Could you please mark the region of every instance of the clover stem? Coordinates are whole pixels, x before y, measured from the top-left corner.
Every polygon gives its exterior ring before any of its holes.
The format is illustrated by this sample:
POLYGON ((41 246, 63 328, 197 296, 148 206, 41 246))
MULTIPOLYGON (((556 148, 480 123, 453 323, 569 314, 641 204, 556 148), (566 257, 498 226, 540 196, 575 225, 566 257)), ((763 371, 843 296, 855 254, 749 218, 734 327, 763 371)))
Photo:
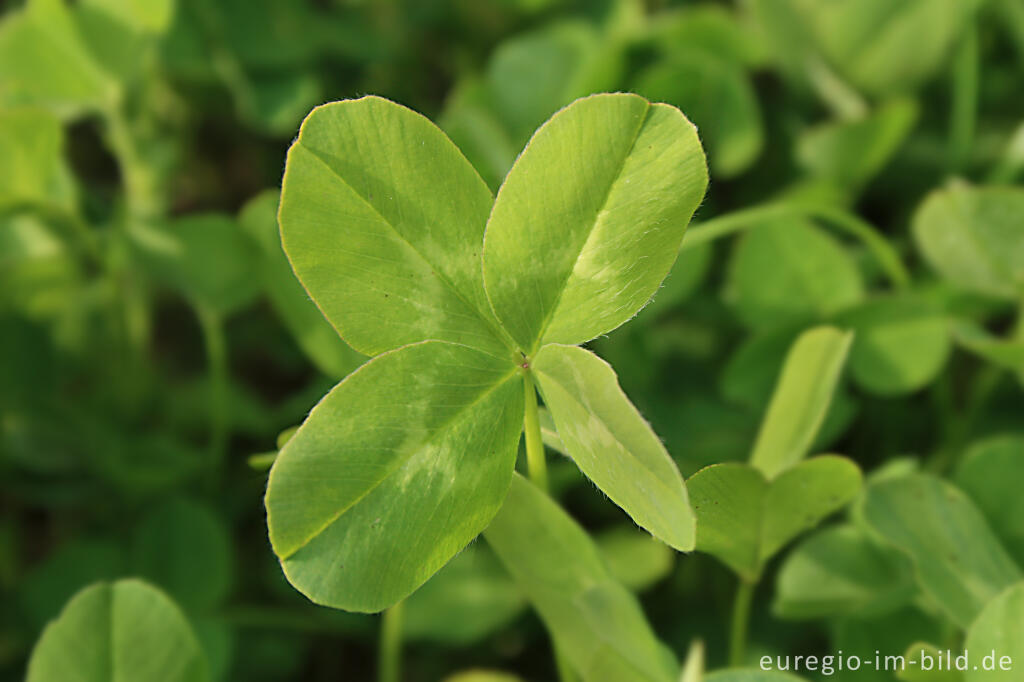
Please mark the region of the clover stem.
POLYGON ((952 68, 952 101, 950 106, 949 153, 949 171, 956 172, 962 170, 968 161, 976 126, 978 100, 979 52, 977 29, 972 23, 966 30, 954 58, 952 68))
POLYGON ((730 638, 730 647, 729 656, 730 666, 737 667, 742 665, 745 657, 746 642, 751 608, 756 582, 741 577, 736 592, 734 602, 730 638))
POLYGON ((226 451, 228 428, 228 395, 227 350, 222 318, 218 313, 206 306, 196 306, 196 312, 200 323, 206 354, 210 396, 209 451, 209 465, 211 482, 215 485, 219 477, 226 451))
POLYGON ((548 482, 544 446, 540 430, 536 389, 530 369, 525 367, 523 372, 525 401, 524 428, 529 478, 536 486, 546 492, 548 491, 548 482))
POLYGON ((378 669, 378 676, 379 682, 399 682, 401 671, 401 656, 404 600, 385 610, 382 617, 378 669))

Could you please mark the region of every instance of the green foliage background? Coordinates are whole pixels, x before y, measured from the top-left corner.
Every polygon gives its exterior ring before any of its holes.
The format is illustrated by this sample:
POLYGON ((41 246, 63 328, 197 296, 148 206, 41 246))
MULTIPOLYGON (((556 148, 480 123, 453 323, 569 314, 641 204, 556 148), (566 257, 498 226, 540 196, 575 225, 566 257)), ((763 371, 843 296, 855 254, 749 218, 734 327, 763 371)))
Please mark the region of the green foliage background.
MULTIPOLYGON (((736 575, 757 576, 747 655, 844 651, 899 653, 918 642, 950 646, 999 638, 1024 661, 1024 644, 999 623, 1024 621, 1020 584, 1024 553, 1024 139, 1024 5, 1018 0, 740 0, 720 3, 659 0, 30 0, 5 3, 0 18, 0 679, 20 680, 39 634, 77 592, 98 581, 119 581, 78 594, 68 611, 94 629, 107 592, 153 609, 183 642, 181 666, 207 666, 213 680, 373 680, 380 619, 313 606, 286 582, 268 541, 263 503, 267 462, 324 393, 366 359, 335 336, 294 277, 281 249, 275 217, 286 150, 312 106, 371 93, 399 102, 438 122, 495 192, 532 132, 563 105, 592 92, 629 91, 678 106, 697 125, 712 179, 673 269, 653 301, 629 324, 587 345, 615 367, 623 389, 658 434, 683 475, 701 492, 737 477, 753 491, 734 504, 748 522, 719 528, 729 542, 767 517, 783 519, 752 534, 756 555, 701 538, 698 512, 698 552, 679 556, 645 535, 565 459, 551 423, 546 424, 552 494, 602 549, 587 570, 614 595, 620 583, 638 594, 651 629, 681 658, 695 638, 704 640, 709 670, 725 666, 736 575), (757 455, 764 439, 783 443, 791 465, 807 454, 842 453, 865 472, 866 492, 855 499, 847 460, 811 458, 796 468, 815 490, 827 489, 825 465, 842 469, 847 482, 825 503, 784 495, 773 517, 766 510, 778 467, 757 455), (826 325, 854 332, 833 370, 794 368, 770 403, 788 351, 806 329, 826 325), (789 540, 852 500, 828 525, 790 546, 789 540), (794 428, 758 431, 767 412, 794 428)), ((530 681, 554 678, 551 644, 524 595, 487 544, 477 541, 405 603, 404 680, 437 680, 469 668, 501 669, 530 681)), ((530 530, 505 514, 498 521, 527 538, 530 530)), ((584 542, 566 521, 565 542, 584 542)), ((894 680, 864 671, 857 679, 894 680)))

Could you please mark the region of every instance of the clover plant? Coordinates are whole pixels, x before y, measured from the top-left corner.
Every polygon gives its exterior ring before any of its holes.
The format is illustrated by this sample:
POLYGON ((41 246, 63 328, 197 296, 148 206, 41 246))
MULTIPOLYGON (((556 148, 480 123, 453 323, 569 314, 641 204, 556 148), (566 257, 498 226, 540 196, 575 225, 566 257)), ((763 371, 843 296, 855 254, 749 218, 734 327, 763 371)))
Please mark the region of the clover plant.
POLYGON ((280 206, 281 240, 298 277, 328 320, 353 348, 373 358, 332 390, 285 445, 271 470, 266 499, 271 543, 291 583, 316 602, 350 610, 379 611, 409 595, 490 524, 506 497, 523 429, 531 474, 539 486, 546 486, 536 391, 538 387, 570 454, 581 470, 637 523, 673 547, 686 551, 694 546, 694 518, 681 477, 661 443, 620 390, 611 367, 578 345, 620 326, 647 303, 670 268, 688 222, 704 193, 707 181, 704 157, 694 128, 678 110, 631 94, 586 97, 560 111, 535 133, 495 197, 458 150, 427 118, 375 96, 325 105, 311 112, 289 153, 280 206))

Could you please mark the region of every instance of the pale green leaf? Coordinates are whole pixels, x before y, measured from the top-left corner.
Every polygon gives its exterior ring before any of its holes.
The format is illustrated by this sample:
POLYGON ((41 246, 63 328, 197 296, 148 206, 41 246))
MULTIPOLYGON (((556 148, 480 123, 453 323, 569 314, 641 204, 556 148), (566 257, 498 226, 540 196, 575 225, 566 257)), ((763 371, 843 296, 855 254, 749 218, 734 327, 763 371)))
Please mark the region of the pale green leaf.
POLYGON ((598 550, 586 533, 554 501, 523 478, 515 475, 504 506, 484 533, 487 540, 540 614, 557 645, 585 682, 620 682, 624 680, 676 682, 679 667, 666 659, 663 646, 656 638, 635 598, 611 576, 598 550))
POLYGON ((965 682, 1015 682, 1020 679, 1020 670, 1024 657, 1024 583, 1018 583, 991 600, 968 629, 965 647, 972 657, 971 665, 965 675, 965 682))
POLYGON ((270 541, 291 584, 316 603, 357 611, 379 611, 399 601, 425 582, 486 526, 501 505, 513 469, 523 416, 522 381, 517 367, 476 349, 430 340, 382 354, 346 378, 323 399, 281 451, 271 470, 266 500, 270 541))
POLYGON ((403 629, 405 637, 415 640, 426 640, 456 645, 469 645, 491 634, 506 624, 525 609, 526 603, 523 595, 488 547, 483 544, 474 544, 461 552, 405 601, 403 609, 403 629))
POLYGON ((281 246, 277 221, 278 193, 269 190, 250 200, 243 208, 239 216, 239 225, 253 237, 259 249, 259 269, 264 288, 274 310, 302 349, 320 370, 332 377, 341 379, 367 359, 346 344, 312 301, 294 274, 281 246))
POLYGON ((918 247, 932 267, 952 283, 970 290, 995 296, 1017 300, 1024 294, 1024 190, 1005 187, 974 188, 967 186, 955 185, 931 193, 917 210, 913 219, 913 231, 918 247))
POLYGON ((937 478, 920 473, 870 484, 863 500, 863 516, 872 529, 889 543, 909 555, 915 566, 919 585, 951 619, 966 628, 988 601, 1008 586, 1022 578, 1021 570, 1007 554, 975 505, 960 490, 937 478))
POLYGON ((1005 547, 1020 566, 1024 566, 1024 498, 1021 494, 1021 483, 1024 479, 1024 436, 1010 434, 988 438, 973 445, 963 458, 955 478, 956 484, 971 497, 1005 547))
POLYGON ((169 29, 176 3, 175 0, 82 0, 79 6, 89 6, 101 9, 122 23, 137 31, 158 34, 169 29))
POLYGON ((674 462, 654 432, 621 390, 613 369, 597 356, 582 348, 551 344, 544 347, 536 354, 531 366, 546 406, 554 420, 558 434, 570 455, 586 476, 633 518, 635 522, 663 541, 681 551, 691 551, 694 541, 694 516, 689 504, 683 480, 674 462))
POLYGON ((816 532, 803 541, 788 554, 778 573, 773 611, 778 617, 788 619, 810 619, 852 615, 860 617, 871 616, 891 611, 908 603, 915 591, 912 566, 904 556, 873 541, 864 531, 853 525, 841 525, 816 532))
POLYGON ((737 243, 728 266, 725 296, 735 307, 740 318, 751 327, 766 328, 828 316, 861 301, 864 296, 864 287, 855 263, 838 241, 807 220, 796 218, 771 219, 752 226, 737 243))
POLYGON ((230 537, 223 521, 204 505, 184 498, 177 498, 162 504, 146 515, 135 529, 131 554, 132 573, 163 588, 186 609, 202 611, 215 608, 228 596, 233 578, 233 557, 230 537))
POLYGON ((279 217, 284 248, 300 280, 329 321, 354 349, 369 355, 427 339, 456 342, 509 356, 483 291, 480 256, 485 224, 492 204, 490 191, 452 142, 429 120, 399 105, 375 96, 323 105, 309 114, 288 154, 279 217))
POLYGON ((175 604, 161 592, 139 580, 129 579, 110 583, 98 583, 83 590, 70 600, 58 618, 46 628, 34 648, 28 667, 27 682, 112 682, 144 680, 148 682, 204 682, 209 679, 207 663, 189 623, 175 604))
POLYGON ((947 319, 941 310, 921 297, 903 296, 874 299, 835 318, 837 323, 854 330, 855 336, 850 352, 849 365, 851 377, 864 389, 876 394, 893 395, 908 393, 921 389, 935 379, 945 366, 952 349, 947 319))
POLYGON ((856 465, 845 458, 834 456, 821 456, 799 463, 769 482, 757 468, 741 463, 728 463, 710 466, 696 473, 687 483, 697 516, 697 549, 715 556, 747 580, 758 580, 765 563, 790 541, 854 499, 861 487, 861 475, 856 465))
POLYGON ((750 460, 751 464, 761 470, 768 478, 772 478, 796 463, 806 455, 824 419, 837 384, 852 340, 852 334, 843 332, 831 327, 818 327, 802 334, 791 347, 756 440, 750 460))
POLYGON ((603 94, 580 99, 558 113, 540 128, 516 162, 498 194, 488 223, 484 247, 484 278, 490 300, 499 319, 522 350, 530 355, 543 343, 580 343, 620 326, 646 304, 672 266, 687 223, 706 189, 707 173, 696 130, 677 109, 628 94, 603 94))

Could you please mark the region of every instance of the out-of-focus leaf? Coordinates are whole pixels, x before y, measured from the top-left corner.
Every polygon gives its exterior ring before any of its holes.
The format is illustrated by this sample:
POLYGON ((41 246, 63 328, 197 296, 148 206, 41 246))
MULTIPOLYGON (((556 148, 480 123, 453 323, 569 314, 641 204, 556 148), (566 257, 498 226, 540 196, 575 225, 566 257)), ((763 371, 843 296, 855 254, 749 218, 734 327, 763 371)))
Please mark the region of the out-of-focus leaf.
POLYGON ((622 526, 595 535, 595 541, 608 566, 609 570, 615 579, 631 590, 638 592, 644 590, 668 575, 672 568, 674 556, 668 546, 654 539, 650 535, 622 526))
POLYGON ((1007 434, 986 439, 973 445, 963 459, 955 477, 956 484, 971 497, 1003 544, 1020 566, 1024 566, 1024 497, 1020 493, 1020 484, 1024 479, 1024 436, 1007 434))
POLYGON ((958 345, 986 360, 994 364, 1020 373, 1024 378, 1024 340, 1004 339, 996 337, 983 328, 967 320, 962 320, 957 322, 953 328, 953 337, 958 345))
POLYGON ((702 682, 704 677, 705 657, 705 651, 703 643, 698 639, 691 644, 680 678, 679 682, 702 682))
POLYGON ((480 265, 480 248, 492 202, 489 190, 460 152, 429 120, 392 102, 372 96, 319 106, 305 119, 298 138, 289 151, 279 215, 283 245, 297 275, 328 320, 354 349, 370 355, 426 339, 457 342, 511 357, 485 296, 480 265))
POLYGON ((282 449, 271 470, 266 499, 271 544, 291 584, 314 602, 354 611, 381 611, 413 592, 483 530, 500 507, 512 473, 523 417, 523 383, 516 367, 480 350, 439 341, 426 341, 377 356, 336 386, 316 407, 282 449))
POLYGON ((513 140, 512 135, 495 111, 485 85, 476 79, 459 82, 449 95, 442 113, 438 121, 439 125, 465 155, 492 190, 497 190, 514 161, 519 150, 513 140))
MULTIPOLYGON (((860 657, 862 661, 873 660, 877 651, 894 655, 900 653, 917 641, 941 641, 944 625, 933 616, 913 607, 905 607, 876 618, 847 618, 834 621, 830 629, 832 633, 832 646, 835 651, 841 651, 846 655, 854 655, 860 657)), ((862 665, 856 674, 857 678, 871 682, 892 682, 892 672, 862 665)))
POLYGON ((782 619, 808 619, 846 616, 871 617, 892 611, 909 603, 916 590, 912 565, 908 559, 896 551, 879 545, 860 529, 852 525, 843 525, 820 530, 806 538, 788 554, 778 574, 773 612, 782 619))
POLYGON ((531 365, 545 403, 553 418, 559 435, 570 455, 583 472, 639 525, 663 541, 681 551, 693 549, 695 521, 682 478, 674 462, 657 436, 622 391, 612 368, 592 353, 577 346, 545 345, 534 357, 531 365))
MULTIPOLYGON (((46 203, 61 179, 61 161, 64 138, 60 122, 45 110, 31 109, 0 110, 0 209, 19 204, 46 203)), ((4 261, 9 257, 4 252, 4 261)))
POLYGON ((960 184, 932 192, 916 211, 913 221, 913 230, 917 245, 932 267, 951 282, 964 288, 994 296, 1016 300, 1024 293, 1024 189, 1004 187, 974 188, 960 184))
POLYGON ((863 500, 862 516, 876 533, 910 557, 915 566, 919 585, 952 620, 966 628, 991 598, 1022 577, 1021 569, 1015 565, 971 500, 958 489, 934 477, 922 474, 913 475, 871 483, 863 500))
POLYGON ((710 269, 713 253, 712 244, 705 244, 689 249, 685 249, 680 252, 674 265, 649 304, 640 313, 644 320, 648 320, 677 306, 692 296, 704 281, 710 269))
POLYGON ((698 472, 687 482, 697 517, 697 549, 714 555, 747 580, 757 581, 765 563, 787 543, 854 499, 861 487, 861 474, 854 462, 838 456, 820 456, 800 463, 784 471, 770 481, 757 468, 741 463, 713 465, 698 472))
MULTIPOLYGON (((947 650, 943 650, 933 644, 921 642, 916 642, 908 647, 903 655, 906 663, 902 670, 896 670, 895 675, 896 679, 906 682, 961 682, 963 678, 961 672, 957 670, 938 670, 936 661, 945 659, 947 655, 947 650), (922 663, 930 658, 931 666, 922 663)), ((957 665, 954 660, 953 665, 957 665)))
POLYGON ((602 94, 581 99, 559 112, 539 129, 506 178, 488 220, 484 245, 484 281, 496 315, 525 354, 533 354, 542 343, 580 343, 620 326, 645 305, 673 265, 686 225, 705 191, 707 179, 704 157, 694 127, 677 109, 629 94, 602 94))
POLYGON ((1019 666, 1024 659, 1024 583, 1018 583, 987 603, 977 618, 968 629, 965 648, 972 655, 973 663, 965 673, 965 682, 1014 682, 1020 678, 1019 666))
POLYGON ((232 218, 218 214, 200 214, 179 218, 161 226, 137 225, 132 232, 140 258, 149 265, 154 276, 180 292, 194 303, 223 315, 237 311, 251 302, 259 292, 259 281, 254 270, 256 250, 252 241, 232 218))
POLYGON ((48 108, 62 117, 73 117, 87 111, 101 110, 111 105, 119 95, 118 85, 91 54, 63 0, 31 0, 23 10, 9 13, 0 24, 0 103, 9 106, 27 105, 48 108))
MULTIPOLYGON (((896 93, 917 86, 939 69, 962 31, 981 2, 977 0, 910 0, 894 5, 887 0, 844 0, 824 3, 813 0, 786 0, 797 14, 789 20, 807 31, 814 46, 837 71, 856 86, 872 94, 881 95, 896 93)), ((797 39, 806 39, 806 33, 797 39)), ((773 7, 776 3, 763 3, 773 7)))
POLYGON ((301 347, 319 369, 330 376, 341 379, 365 361, 365 357, 355 351, 345 343, 312 301, 293 272, 281 245, 277 221, 278 193, 267 190, 251 200, 243 207, 238 222, 254 239, 259 248, 260 272, 265 291, 275 311, 301 347))
POLYGON ((468 645, 480 640, 505 625, 525 608, 525 598, 487 546, 479 544, 466 548, 405 601, 403 616, 405 636, 411 639, 428 640, 455 645, 468 645))
POLYGON ((941 310, 926 299, 912 296, 876 298, 838 316, 835 322, 855 332, 849 360, 851 377, 864 389, 882 395, 909 393, 927 385, 941 372, 949 356, 951 345, 948 322, 941 310))
POLYGON ((31 318, 46 318, 65 312, 75 305, 76 295, 82 283, 81 268, 74 255, 56 233, 44 222, 30 213, 0 217, 0 311, 17 310, 31 318))
POLYGON ((58 618, 47 627, 34 648, 28 667, 27 682, 66 682, 71 679, 86 682, 109 682, 113 680, 146 680, 150 682, 205 682, 210 679, 207 662, 188 622, 176 605, 160 591, 139 580, 127 579, 111 583, 99 583, 82 590, 69 601, 58 618))
POLYGON ((709 4, 697 4, 664 11, 649 17, 650 39, 665 52, 672 53, 677 50, 697 49, 737 63, 753 65, 764 59, 759 45, 749 25, 726 6, 709 4))
POLYGON ((724 398, 733 403, 759 411, 763 410, 770 398, 788 351, 799 332, 799 328, 784 326, 749 335, 730 356, 719 376, 719 389, 724 398))
POLYGON ((620 682, 624 680, 675 682, 679 671, 676 663, 666 658, 664 646, 657 640, 636 600, 609 572, 597 548, 586 534, 553 500, 516 474, 504 505, 484 533, 488 542, 540 614, 558 647, 585 682, 620 682))
POLYGON ((230 538, 222 521, 205 506, 183 497, 169 501, 152 510, 135 529, 131 554, 131 565, 134 574, 149 581, 165 590, 187 610, 206 611, 219 605, 229 593, 233 579, 233 557, 230 538))
POLYGON ((770 479, 793 465, 806 455, 824 419, 843 368, 853 335, 831 327, 818 327, 804 333, 791 346, 752 452, 750 462, 770 479))
POLYGON ((861 120, 832 122, 817 126, 807 131, 798 139, 795 152, 798 163, 812 174, 830 179, 845 187, 856 187, 870 180, 888 161, 909 133, 917 118, 917 108, 913 100, 898 99, 887 103, 861 120))
POLYGON ((729 264, 725 294, 743 321, 754 328, 766 328, 824 317, 860 302, 864 296, 864 287, 855 263, 847 254, 839 242, 810 222, 802 219, 788 218, 770 220, 750 228, 737 243, 729 264))
POLYGON ((747 169, 760 154, 763 144, 763 132, 759 107, 753 88, 741 66, 714 53, 696 49, 685 50, 677 49, 667 57, 640 73, 632 86, 635 91, 653 101, 666 102, 681 108, 699 129, 703 143, 707 145, 709 164, 714 175, 726 178, 735 176, 747 169))
POLYGON ((494 108, 504 120, 516 145, 521 145, 537 127, 561 108, 578 98, 596 92, 615 90, 621 76, 623 58, 618 47, 603 40, 599 31, 593 25, 582 21, 571 20, 550 24, 528 33, 511 38, 497 47, 487 67, 486 81, 494 108))

